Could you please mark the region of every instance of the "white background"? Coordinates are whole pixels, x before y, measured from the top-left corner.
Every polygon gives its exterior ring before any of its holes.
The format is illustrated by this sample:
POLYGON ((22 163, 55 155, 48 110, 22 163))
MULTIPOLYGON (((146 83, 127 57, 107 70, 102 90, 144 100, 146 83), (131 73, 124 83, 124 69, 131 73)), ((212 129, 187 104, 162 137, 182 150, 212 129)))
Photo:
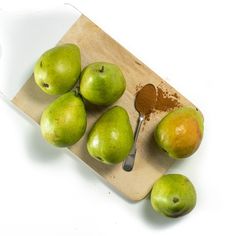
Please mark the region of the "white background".
MULTIPOLYGON (((164 218, 153 212, 148 199, 135 203, 129 202, 109 187, 95 174, 81 162, 60 149, 49 146, 41 138, 38 127, 29 122, 20 112, 16 112, 4 99, 0 98, 0 235, 35 235, 124 235, 128 234, 153 235, 171 235, 180 236, 209 234, 235 235, 235 213, 236 209, 235 170, 236 159, 235 152, 235 139, 236 125, 235 108, 236 50, 236 8, 233 0, 210 1, 204 0, 193 1, 187 0, 146 1, 108 0, 90 1, 79 1, 70 1, 114 38, 160 75, 201 109, 205 117, 205 136, 199 151, 190 158, 179 162, 170 169, 168 173, 182 173, 189 177, 197 188, 198 200, 195 210, 185 217, 177 219, 164 218)), ((0 8, 9 11, 16 11, 24 9, 32 11, 61 5, 64 1, 21 1, 1 0, 0 8)), ((17 74, 12 82, 17 79, 17 74)))

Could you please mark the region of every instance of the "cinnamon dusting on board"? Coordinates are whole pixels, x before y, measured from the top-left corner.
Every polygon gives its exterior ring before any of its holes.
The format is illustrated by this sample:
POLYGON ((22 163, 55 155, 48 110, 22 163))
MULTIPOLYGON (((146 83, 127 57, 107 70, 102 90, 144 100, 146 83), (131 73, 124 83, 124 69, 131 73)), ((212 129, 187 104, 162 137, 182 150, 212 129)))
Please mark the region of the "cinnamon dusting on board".
POLYGON ((140 84, 136 85, 136 93, 143 88, 143 87, 144 86, 139 83, 140 84))
POLYGON ((146 116, 145 117, 145 118, 144 124, 146 123, 145 121, 149 121, 150 120, 150 116, 151 114, 159 111, 166 112, 178 107, 182 106, 181 105, 179 101, 179 97, 177 93, 171 93, 167 90, 163 90, 160 86, 154 87, 154 85, 150 84, 143 86, 139 83, 136 87, 136 94, 135 107, 137 111, 146 116))
POLYGON ((169 92, 165 91, 165 92, 159 87, 157 87, 157 101, 155 107, 156 110, 163 111, 168 111, 174 108, 179 107, 180 107, 180 104, 178 100, 179 97, 178 97, 177 93, 171 94, 169 92))

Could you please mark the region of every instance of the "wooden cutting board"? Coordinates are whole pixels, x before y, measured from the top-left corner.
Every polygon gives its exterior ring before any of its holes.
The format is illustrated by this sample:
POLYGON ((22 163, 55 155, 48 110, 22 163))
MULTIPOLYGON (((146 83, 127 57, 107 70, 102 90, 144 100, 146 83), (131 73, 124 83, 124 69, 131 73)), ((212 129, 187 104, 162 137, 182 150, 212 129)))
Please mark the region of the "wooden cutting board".
MULTIPOLYGON (((87 18, 83 14, 67 32, 59 42, 59 44, 68 43, 73 43, 78 45, 81 50, 82 68, 90 63, 98 61, 107 61, 119 65, 125 75, 127 86, 125 93, 114 105, 119 105, 123 107, 128 111, 133 129, 135 129, 138 116, 134 106, 135 95, 137 91, 137 86, 143 85, 151 83, 169 93, 177 95, 178 102, 182 106, 188 105, 193 106, 190 102, 150 69, 87 18)), ((91 105, 87 106, 88 122, 86 133, 82 139, 77 143, 68 149, 82 160, 96 172, 106 180, 109 184, 128 198, 134 201, 143 199, 150 191, 154 182, 171 166, 173 160, 160 151, 156 147, 153 137, 153 132, 155 127, 160 120, 167 112, 160 111, 152 114, 149 121, 146 121, 140 133, 137 145, 136 161, 133 171, 129 172, 125 172, 122 168, 122 164, 114 165, 106 165, 101 163, 89 156, 86 147, 86 141, 87 135, 92 126, 97 119, 107 108, 99 108, 91 105)), ((16 106, 38 123, 40 119, 42 112, 48 104, 52 102, 56 97, 47 95, 41 91, 35 83, 32 75, 15 96, 12 101, 16 106)))

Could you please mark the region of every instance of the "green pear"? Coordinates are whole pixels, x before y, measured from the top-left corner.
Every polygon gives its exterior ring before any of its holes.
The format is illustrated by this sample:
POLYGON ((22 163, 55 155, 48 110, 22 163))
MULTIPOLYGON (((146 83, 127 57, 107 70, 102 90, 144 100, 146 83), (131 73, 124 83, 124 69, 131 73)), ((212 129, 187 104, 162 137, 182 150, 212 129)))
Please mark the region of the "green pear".
POLYGON ((104 113, 102 115, 97 121, 92 128, 88 136, 87 144, 87 148, 90 155, 95 158, 107 164, 116 164, 123 161, 129 153, 132 147, 134 141, 132 128, 130 122, 128 114, 125 109, 119 106, 115 106, 110 109, 104 113))
POLYGON ((72 91, 63 95, 58 98, 47 107, 42 114, 40 123, 42 135, 47 142, 56 146, 61 147, 65 147, 70 146, 74 144, 82 137, 85 132, 87 123, 85 107, 81 97, 77 91, 72 91))
POLYGON ((64 44, 53 48, 43 53, 36 63, 34 69, 34 76, 36 84, 46 93, 52 95, 60 95, 65 93, 71 90, 75 85, 79 78, 81 70, 81 64, 80 51, 79 47, 74 44, 64 44))
POLYGON ((194 187, 190 180, 186 177, 182 175, 178 174, 169 174, 163 176, 154 183, 151 193, 151 204, 154 210, 166 216, 174 218, 178 217, 183 216, 192 211, 196 204, 196 192, 194 187))
POLYGON ((118 66, 110 63, 102 62, 96 62, 98 63, 93 63, 84 68, 81 74, 80 79, 80 92, 83 97, 88 101, 93 104, 100 105, 109 105, 113 103, 120 98, 125 90, 126 86, 126 82, 121 70, 118 66))
POLYGON ((202 114, 198 110, 197 108, 189 107, 183 107, 169 113, 160 121, 155 130, 154 136, 156 141, 157 145, 167 152, 170 157, 177 159, 186 158, 193 154, 198 148, 201 142, 203 135, 203 122, 204 122, 202 114))

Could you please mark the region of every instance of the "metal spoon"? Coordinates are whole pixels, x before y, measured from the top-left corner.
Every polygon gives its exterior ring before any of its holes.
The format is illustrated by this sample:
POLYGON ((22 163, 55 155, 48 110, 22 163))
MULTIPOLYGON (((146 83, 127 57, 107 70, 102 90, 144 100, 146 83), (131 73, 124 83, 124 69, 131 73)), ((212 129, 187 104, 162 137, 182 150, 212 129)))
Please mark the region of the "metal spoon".
POLYGON ((139 114, 137 125, 135 130, 134 139, 134 143, 130 153, 123 163, 123 169, 126 171, 131 171, 133 168, 135 160, 136 152, 136 145, 140 129, 144 120, 145 120, 145 116, 149 115, 153 110, 155 106, 156 102, 156 90, 155 86, 151 84, 146 84, 137 94, 135 100, 135 107, 139 114), (142 106, 144 104, 147 106, 142 106))
POLYGON ((126 171, 131 171, 133 169, 136 153, 136 144, 140 129, 143 122, 145 118, 145 115, 142 115, 140 112, 139 114, 138 121, 135 132, 134 137, 134 143, 130 153, 129 154, 127 158, 123 163, 123 169, 126 171))

